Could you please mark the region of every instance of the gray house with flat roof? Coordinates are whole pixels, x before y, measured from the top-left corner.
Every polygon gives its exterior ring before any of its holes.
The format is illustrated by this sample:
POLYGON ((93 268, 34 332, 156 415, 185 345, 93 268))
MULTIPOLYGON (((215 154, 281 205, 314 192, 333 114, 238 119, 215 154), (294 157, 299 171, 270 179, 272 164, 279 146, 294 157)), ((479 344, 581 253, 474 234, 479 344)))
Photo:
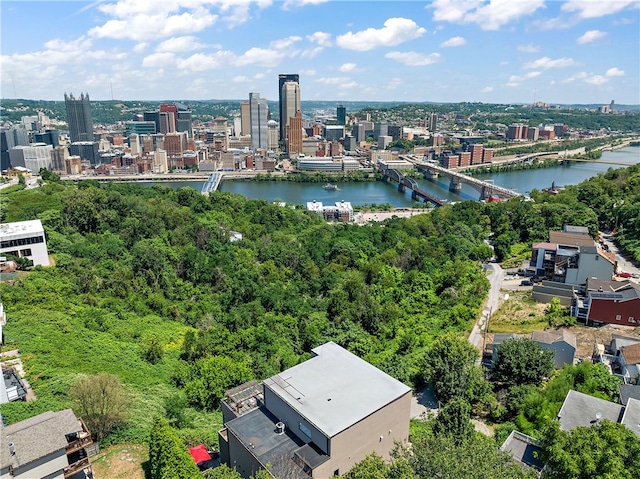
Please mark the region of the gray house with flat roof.
POLYGON ((228 392, 222 404, 225 427, 219 434, 222 460, 246 478, 261 468, 268 470, 276 477, 327 478, 346 473, 351 467, 373 452, 388 458, 395 442, 407 442, 410 414, 411 389, 405 385, 334 343, 329 342, 312 350, 312 358, 266 380, 260 385, 254 382, 228 392))

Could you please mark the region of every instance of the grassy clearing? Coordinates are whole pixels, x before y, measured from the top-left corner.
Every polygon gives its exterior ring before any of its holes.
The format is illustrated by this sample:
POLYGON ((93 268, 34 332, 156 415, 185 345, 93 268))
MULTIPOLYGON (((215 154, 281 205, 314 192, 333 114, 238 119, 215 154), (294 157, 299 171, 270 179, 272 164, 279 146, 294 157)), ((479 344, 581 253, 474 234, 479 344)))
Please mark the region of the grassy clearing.
POLYGON ((511 247, 510 257, 503 262, 502 265, 503 268, 512 268, 519 267, 526 260, 530 259, 531 255, 531 243, 517 243, 511 247))
POLYGON ((498 310, 493 313, 489 325, 488 332, 493 333, 529 333, 535 330, 543 330, 548 327, 548 323, 544 317, 545 304, 535 302, 532 298, 531 291, 509 291, 509 299, 501 304, 498 310))
POLYGON ((91 459, 95 479, 145 479, 149 456, 147 446, 138 444, 122 444, 107 448, 91 459))

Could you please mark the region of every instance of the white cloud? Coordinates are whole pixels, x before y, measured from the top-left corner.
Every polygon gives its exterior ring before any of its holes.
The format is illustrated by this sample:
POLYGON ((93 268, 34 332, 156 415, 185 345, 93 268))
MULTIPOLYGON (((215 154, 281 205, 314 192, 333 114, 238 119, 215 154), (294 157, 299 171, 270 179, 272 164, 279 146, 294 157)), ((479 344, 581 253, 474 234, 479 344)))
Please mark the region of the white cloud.
POLYGON ((176 64, 177 69, 183 71, 200 72, 223 67, 233 61, 234 57, 232 53, 227 51, 219 51, 212 54, 196 53, 187 58, 181 58, 177 59, 176 64))
POLYGON ((531 62, 526 62, 523 66, 524 69, 542 69, 561 68, 573 66, 577 65, 577 62, 570 58, 564 58, 552 59, 548 57, 542 57, 538 59, 531 62))
POLYGON ((481 93, 489 93, 493 91, 494 89, 494 88, 490 86, 485 86, 481 91, 481 93))
POLYGON ((169 67, 175 65, 175 55, 170 52, 157 52, 149 55, 144 58, 142 62, 142 66, 148 68, 156 68, 169 67))
POLYGON ((597 30, 588 30, 581 36, 577 40, 577 44, 586 44, 594 41, 603 37, 608 33, 597 30))
POLYGON ((235 83, 246 83, 250 81, 250 79, 245 76, 241 75, 237 76, 236 76, 231 80, 235 83))
POLYGON ((345 73, 353 71, 356 67, 356 64, 354 63, 345 63, 340 66, 338 70, 341 72, 345 73))
POLYGON ((608 69, 606 73, 605 74, 607 77, 624 76, 624 71, 619 69, 615 67, 608 69))
POLYGON ((295 8, 300 8, 307 5, 316 5, 328 2, 330 0, 285 0, 283 6, 282 5, 283 10, 291 10, 295 8))
POLYGON ((325 47, 318 46, 317 47, 305 49, 300 52, 300 57, 303 58, 313 58, 323 51, 325 47))
POLYGON ((366 51, 385 46, 396 46, 404 42, 421 37, 427 31, 423 28, 418 26, 413 20, 405 18, 389 18, 385 22, 383 27, 379 29, 371 28, 354 33, 349 32, 336 38, 336 44, 342 48, 359 51, 366 51))
POLYGON ((149 45, 149 44, 145 42, 142 42, 137 44, 133 47, 133 51, 136 53, 141 53, 147 49, 149 45))
POLYGON ((522 45, 518 46, 518 51, 525 53, 536 53, 540 51, 540 48, 532 44, 527 44, 529 45, 522 45))
POLYGON ((156 47, 156 52, 165 52, 182 53, 202 48, 206 46, 199 42, 197 38, 193 36, 183 36, 179 37, 173 37, 162 42, 156 47))
POLYGON ((605 83, 609 81, 608 80, 607 78, 601 75, 593 75, 584 79, 585 82, 589 84, 596 85, 600 85, 605 83))
POLYGON ((286 49, 292 47, 296 43, 303 39, 299 36, 289 36, 289 37, 277 40, 272 41, 269 46, 272 48, 280 50, 281 49, 286 49))
POLYGON ((331 34, 325 32, 317 31, 310 35, 307 35, 306 39, 313 43, 317 43, 319 45, 324 47, 328 47, 332 46, 331 38, 331 34))
POLYGON ((434 8, 433 20, 464 24, 475 23, 483 30, 498 30, 502 26, 532 14, 537 10, 544 7, 544 0, 513 1, 509 0, 491 0, 487 3, 483 0, 435 0, 427 8, 434 8))
POLYGON ((325 84, 328 85, 336 85, 350 81, 351 80, 345 77, 322 77, 315 80, 319 83, 325 84))
POLYGON ((440 47, 455 47, 462 46, 466 44, 466 40, 462 37, 460 36, 455 36, 451 38, 441 43, 440 42, 440 47))
POLYGON ((405 83, 401 78, 391 78, 387 84, 386 89, 390 90, 394 90, 405 83))
POLYGON ((508 83, 507 81, 507 86, 512 87, 518 86, 524 81, 538 76, 542 73, 539 71, 532 71, 534 72, 529 72, 523 75, 514 75, 510 76, 508 83))
POLYGON ((562 5, 561 10, 564 12, 575 12, 579 17, 584 19, 591 18, 596 18, 616 13, 624 9, 629 6, 633 5, 637 6, 638 2, 637 0, 610 0, 606 1, 598 0, 569 0, 562 5))
POLYGON ((434 63, 438 61, 441 56, 437 53, 432 53, 428 55, 421 53, 412 51, 408 52, 402 52, 394 51, 386 54, 385 58, 391 59, 407 66, 426 66, 434 63))
POLYGON ((272 67, 277 66, 286 55, 287 54, 283 51, 272 49, 268 49, 253 47, 237 58, 233 63, 235 66, 257 65, 267 67, 272 67))
POLYGON ((260 79, 265 78, 266 75, 263 73, 258 73, 253 76, 253 79, 259 80, 260 79))
POLYGON ((308 69, 304 70, 304 69, 299 71, 299 75, 302 76, 315 76, 317 72, 313 69, 308 69))

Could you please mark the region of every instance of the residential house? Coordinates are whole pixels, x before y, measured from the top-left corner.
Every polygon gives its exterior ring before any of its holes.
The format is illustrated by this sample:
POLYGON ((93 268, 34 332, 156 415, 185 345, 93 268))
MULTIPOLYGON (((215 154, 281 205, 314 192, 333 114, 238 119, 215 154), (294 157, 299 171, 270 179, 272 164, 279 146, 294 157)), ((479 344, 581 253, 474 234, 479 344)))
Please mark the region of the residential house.
POLYGON ((530 338, 539 345, 543 349, 554 352, 554 361, 556 369, 560 369, 566 365, 573 365, 577 346, 575 335, 564 329, 552 331, 533 331, 530 338))
POLYGON ((219 434, 221 459, 246 478, 259 469, 268 469, 274 477, 327 478, 346 473, 351 467, 373 452, 387 459, 396 442, 407 442, 410 413, 411 389, 333 342, 329 342, 312 350, 312 358, 266 380, 260 385, 253 382, 227 392, 222 404, 225 427, 219 434))
POLYGON ((633 399, 640 400, 640 385, 621 384, 619 387, 619 393, 620 403, 625 406, 628 404, 629 399, 633 399))
POLYGON ((537 455, 542 449, 539 443, 533 438, 514 429, 499 449, 501 450, 510 453, 515 461, 528 468, 534 469, 535 471, 539 472, 544 468, 544 464, 538 459, 537 455))
POLYGON ((584 294, 576 295, 571 305, 571 314, 584 321, 588 325, 600 325, 606 323, 624 325, 636 327, 640 324, 640 286, 630 281, 613 281, 609 279, 587 278, 584 294))
POLYGON ((574 390, 570 390, 565 399, 557 418, 560 424, 560 429, 566 431, 570 431, 577 427, 589 427, 597 424, 604 419, 614 422, 623 424, 629 428, 634 434, 640 438, 640 401, 632 398, 628 402, 626 406, 608 401, 585 394, 574 390))
POLYGON ((46 412, 32 418, 0 428, 0 479, 20 478, 29 479, 43 479, 92 478, 93 474, 85 448, 92 444, 91 436, 83 421, 75 416, 71 408, 57 412, 46 412))
POLYGON ((579 227, 565 226, 564 231, 549 231, 549 242, 533 243, 532 248, 532 254, 530 262, 530 268, 535 275, 555 282, 571 285, 583 285, 589 277, 612 279, 616 266, 615 255, 601 249, 589 235, 587 230, 579 227))

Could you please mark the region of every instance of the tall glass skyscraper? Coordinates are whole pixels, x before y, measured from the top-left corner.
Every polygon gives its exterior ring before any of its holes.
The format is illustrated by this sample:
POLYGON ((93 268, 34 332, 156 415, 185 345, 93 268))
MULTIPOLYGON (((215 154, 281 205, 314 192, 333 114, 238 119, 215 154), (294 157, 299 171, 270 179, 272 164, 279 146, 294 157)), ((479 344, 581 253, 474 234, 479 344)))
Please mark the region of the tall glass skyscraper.
POLYGON ((289 82, 294 82, 299 84, 299 74, 279 74, 279 85, 278 89, 279 99, 279 125, 280 139, 284 140, 286 133, 286 114, 283 109, 283 99, 282 95, 283 87, 284 83, 289 82))
POLYGON ((295 118, 298 111, 301 111, 301 102, 300 87, 297 82, 288 81, 283 84, 281 93, 282 103, 281 109, 284 116, 281 118, 280 125, 285 124, 285 137, 279 137, 283 140, 287 140, 287 127, 289 126, 291 118, 295 118))
POLYGON ((249 94, 250 119, 251 129, 251 144, 253 149, 260 148, 268 149, 268 129, 267 125, 268 117, 268 108, 266 99, 260 98, 260 94, 254 92, 249 94))
POLYGON ((85 141, 94 141, 93 127, 93 123, 91 115, 89 95, 81 93, 80 98, 76 99, 72 94, 67 95, 65 92, 64 96, 67 115, 67 122, 69 127, 70 137, 72 142, 85 141))

